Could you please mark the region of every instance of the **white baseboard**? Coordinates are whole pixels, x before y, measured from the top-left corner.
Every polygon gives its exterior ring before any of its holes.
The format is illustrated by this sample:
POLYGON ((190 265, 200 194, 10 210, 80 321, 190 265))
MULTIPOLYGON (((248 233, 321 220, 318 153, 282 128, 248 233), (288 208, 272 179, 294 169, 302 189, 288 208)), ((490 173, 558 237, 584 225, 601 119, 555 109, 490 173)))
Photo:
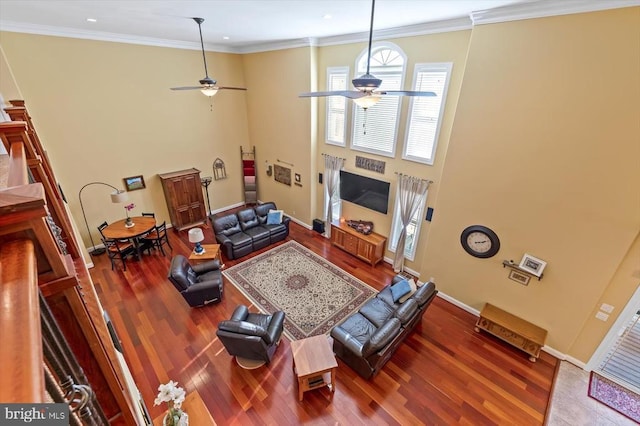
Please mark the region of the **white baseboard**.
POLYGON ((292 221, 305 228, 309 230, 311 230, 313 229, 311 225, 305 223, 293 217, 294 216, 287 215, 291 220, 292 221))
MULTIPOLYGON (((458 307, 478 317, 480 313, 481 312, 477 310, 468 305, 467 305, 448 295, 439 290, 437 296, 458 307)), ((437 285, 436 283, 436 287, 437 289, 437 285)))
POLYGON ((209 213, 209 215, 217 214, 218 213, 232 209, 233 209, 244 206, 245 204, 244 202, 240 202, 231 205, 212 210, 209 213))
POLYGON ((591 370, 587 368, 587 364, 575 358, 568 355, 565 355, 565 356, 564 360, 586 371, 591 371, 591 370))

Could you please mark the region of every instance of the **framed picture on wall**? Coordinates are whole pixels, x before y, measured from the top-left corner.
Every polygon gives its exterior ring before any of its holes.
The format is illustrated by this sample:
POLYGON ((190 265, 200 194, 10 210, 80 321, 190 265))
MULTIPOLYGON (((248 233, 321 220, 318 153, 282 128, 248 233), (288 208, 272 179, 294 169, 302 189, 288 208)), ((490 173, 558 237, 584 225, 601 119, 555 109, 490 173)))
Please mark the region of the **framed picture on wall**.
POLYGON ((520 268, 536 276, 537 277, 541 277, 543 271, 547 264, 546 262, 531 255, 525 253, 519 265, 520 268))
POLYGON ((146 187, 143 176, 142 175, 138 175, 138 176, 127 177, 123 179, 125 186, 126 190, 128 191, 132 191, 146 188, 146 187))
POLYGON ((510 279, 519 283, 523 285, 528 285, 529 281, 531 277, 528 275, 519 272, 515 270, 511 270, 509 274, 509 279, 510 279))

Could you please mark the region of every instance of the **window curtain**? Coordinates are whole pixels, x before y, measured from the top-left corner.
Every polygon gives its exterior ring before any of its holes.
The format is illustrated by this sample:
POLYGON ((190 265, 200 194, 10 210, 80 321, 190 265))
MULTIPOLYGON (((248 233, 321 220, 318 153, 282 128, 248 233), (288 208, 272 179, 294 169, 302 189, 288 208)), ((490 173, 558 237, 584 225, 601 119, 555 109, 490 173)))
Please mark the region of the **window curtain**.
POLYGON ((427 194, 428 188, 431 182, 427 180, 406 175, 398 174, 398 183, 396 201, 399 205, 401 228, 395 253, 393 267, 395 272, 402 272, 404 269, 404 257, 407 229, 407 227, 419 208, 421 203, 425 201, 427 194))
POLYGON ((325 166, 324 177, 324 203, 325 232, 327 238, 331 238, 331 226, 330 226, 332 219, 332 204, 331 200, 334 195, 337 194, 339 188, 340 172, 344 164, 344 159, 325 154, 324 155, 325 166))

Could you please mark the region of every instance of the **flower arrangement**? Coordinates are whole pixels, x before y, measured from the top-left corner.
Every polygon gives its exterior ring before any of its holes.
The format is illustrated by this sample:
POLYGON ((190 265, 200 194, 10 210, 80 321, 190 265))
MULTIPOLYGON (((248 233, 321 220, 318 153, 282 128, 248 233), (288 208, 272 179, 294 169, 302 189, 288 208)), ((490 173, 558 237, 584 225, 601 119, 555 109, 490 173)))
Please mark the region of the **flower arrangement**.
POLYGON ((154 405, 159 405, 164 402, 166 402, 169 409, 164 421, 164 425, 171 426, 182 426, 188 424, 188 416, 182 411, 181 406, 185 398, 185 392, 183 388, 177 386, 177 382, 169 381, 168 383, 160 385, 158 388, 159 392, 154 402, 154 405))
POLYGON ((127 218, 129 218, 128 214, 131 210, 135 208, 135 204, 133 203, 131 203, 124 206, 124 207, 126 211, 127 218))

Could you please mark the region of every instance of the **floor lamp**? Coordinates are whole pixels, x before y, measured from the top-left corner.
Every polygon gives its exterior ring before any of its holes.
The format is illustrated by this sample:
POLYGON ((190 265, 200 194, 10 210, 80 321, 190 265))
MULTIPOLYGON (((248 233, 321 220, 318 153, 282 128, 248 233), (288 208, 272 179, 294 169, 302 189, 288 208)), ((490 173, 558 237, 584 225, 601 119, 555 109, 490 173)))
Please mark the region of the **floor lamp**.
POLYGON ((111 199, 112 203, 122 203, 128 200, 128 195, 126 192, 106 183, 100 182, 91 182, 86 184, 80 189, 79 194, 79 198, 84 220, 91 242, 92 246, 92 250, 90 251, 90 255, 100 255, 106 252, 106 248, 96 248, 88 224, 81 196, 84 189, 89 186, 98 184, 107 186, 115 190, 115 191, 111 193, 111 199))

